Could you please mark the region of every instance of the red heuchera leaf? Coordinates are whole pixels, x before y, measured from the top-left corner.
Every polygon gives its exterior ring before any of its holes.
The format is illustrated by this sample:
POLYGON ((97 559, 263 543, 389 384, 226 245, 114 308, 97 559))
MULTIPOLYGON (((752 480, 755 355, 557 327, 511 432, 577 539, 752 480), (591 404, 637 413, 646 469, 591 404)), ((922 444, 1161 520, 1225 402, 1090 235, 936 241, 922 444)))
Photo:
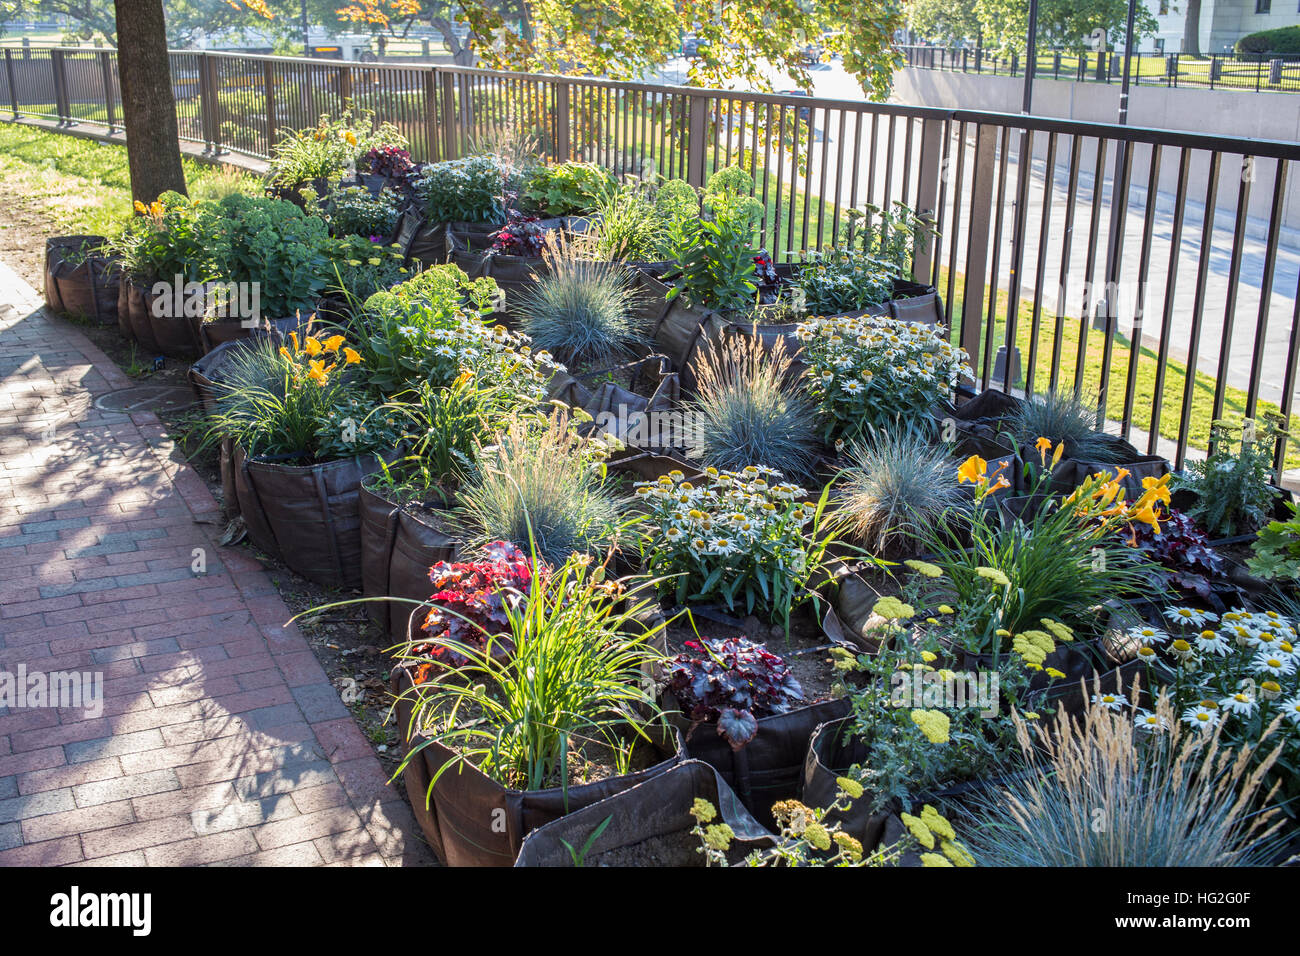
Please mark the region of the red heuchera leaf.
MULTIPOLYGON (((507 633, 509 622, 505 602, 526 593, 532 580, 533 569, 529 559, 516 547, 505 542, 496 542, 488 546, 484 560, 471 562, 440 562, 429 569, 434 591, 429 600, 432 605, 421 629, 433 640, 451 640, 476 648, 484 647, 488 638, 507 633)), ((420 643, 411 648, 415 653, 450 659, 456 664, 464 663, 460 655, 437 643, 420 643)), ((547 569, 539 567, 538 572, 545 575, 547 569)))

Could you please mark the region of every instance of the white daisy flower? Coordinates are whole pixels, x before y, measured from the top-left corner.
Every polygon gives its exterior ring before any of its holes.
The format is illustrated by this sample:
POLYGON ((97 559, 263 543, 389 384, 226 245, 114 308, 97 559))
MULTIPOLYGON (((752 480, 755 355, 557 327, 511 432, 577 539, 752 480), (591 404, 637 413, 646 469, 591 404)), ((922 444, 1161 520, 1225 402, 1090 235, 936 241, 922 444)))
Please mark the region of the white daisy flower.
POLYGON ((1194 706, 1186 709, 1182 716, 1182 722, 1206 731, 1212 730, 1220 720, 1220 715, 1213 710, 1200 706, 1194 706))
POLYGON ((1204 654, 1213 654, 1219 656, 1226 656, 1231 650, 1228 639, 1220 632, 1205 630, 1196 636, 1193 640, 1198 650, 1204 654))
POLYGON ((1134 716, 1134 724, 1137 729, 1146 733, 1154 733, 1168 729, 1168 722, 1166 718, 1156 713, 1140 708, 1134 716))
POLYGON ((1224 712, 1245 716, 1251 716, 1257 707, 1254 697, 1249 692, 1240 691, 1235 694, 1220 699, 1219 704, 1224 712))
POLYGON ((1095 705, 1118 711, 1124 707, 1128 703, 1125 696, 1121 694, 1104 693, 1104 694, 1094 694, 1091 702, 1095 705))
POLYGON ((1256 674, 1266 674, 1273 677, 1290 676, 1296 669, 1296 663, 1293 656, 1268 650, 1262 650, 1252 660, 1252 668, 1256 674))
POLYGON ((1174 623, 1193 625, 1199 627, 1211 622, 1217 622, 1218 616, 1212 612, 1188 607, 1171 607, 1165 610, 1165 616, 1174 623))
POLYGON ((1282 703, 1280 706, 1281 711, 1298 727, 1300 727, 1300 694, 1282 703))
POLYGON ((1151 646, 1165 643, 1169 638, 1168 632, 1148 625, 1142 625, 1129 628, 1126 635, 1146 646, 1151 646))

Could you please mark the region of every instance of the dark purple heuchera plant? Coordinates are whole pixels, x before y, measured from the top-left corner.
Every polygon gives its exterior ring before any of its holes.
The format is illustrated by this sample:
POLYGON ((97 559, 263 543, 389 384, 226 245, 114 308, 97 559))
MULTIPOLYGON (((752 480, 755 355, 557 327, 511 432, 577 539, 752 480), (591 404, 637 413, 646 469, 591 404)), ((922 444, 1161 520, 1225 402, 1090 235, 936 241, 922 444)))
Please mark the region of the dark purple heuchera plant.
POLYGON ((507 224, 496 233, 490 251, 495 254, 501 254, 530 257, 541 257, 547 231, 541 224, 539 217, 521 213, 511 208, 507 216, 507 224))
POLYGON ((1212 581, 1225 576, 1225 559, 1208 545, 1209 539, 1189 515, 1171 509, 1161 521, 1161 532, 1157 535, 1148 524, 1134 524, 1131 536, 1126 534, 1127 542, 1146 557, 1162 567, 1170 584, 1181 590, 1192 593, 1212 604, 1220 603, 1212 588, 1212 581))
POLYGON ((716 721, 718 733, 735 749, 739 750, 757 734, 757 718, 786 712, 803 699, 803 691, 782 658, 769 652, 764 645, 740 637, 722 640, 689 641, 684 644, 687 650, 667 663, 668 687, 693 725, 716 721))
POLYGON ((407 149, 389 145, 381 145, 368 150, 361 158, 360 165, 374 175, 388 177, 395 185, 406 186, 411 176, 415 173, 416 168, 407 149))

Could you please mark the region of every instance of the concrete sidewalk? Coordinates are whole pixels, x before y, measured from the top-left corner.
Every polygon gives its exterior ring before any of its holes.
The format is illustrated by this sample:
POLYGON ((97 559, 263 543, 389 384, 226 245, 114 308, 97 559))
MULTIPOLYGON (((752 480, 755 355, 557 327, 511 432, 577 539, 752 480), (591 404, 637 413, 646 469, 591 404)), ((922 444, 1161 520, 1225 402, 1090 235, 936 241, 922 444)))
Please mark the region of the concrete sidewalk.
POLYGON ((0 706, 0 865, 182 865, 399 865, 432 861, 414 819, 325 674, 261 565, 248 555, 215 544, 222 530, 218 505, 196 472, 170 457, 171 445, 156 415, 101 411, 94 399, 134 384, 73 326, 46 314, 31 287, 0 265, 0 681, 24 668, 28 675, 59 671, 103 674, 103 710, 98 717, 79 708, 0 706))

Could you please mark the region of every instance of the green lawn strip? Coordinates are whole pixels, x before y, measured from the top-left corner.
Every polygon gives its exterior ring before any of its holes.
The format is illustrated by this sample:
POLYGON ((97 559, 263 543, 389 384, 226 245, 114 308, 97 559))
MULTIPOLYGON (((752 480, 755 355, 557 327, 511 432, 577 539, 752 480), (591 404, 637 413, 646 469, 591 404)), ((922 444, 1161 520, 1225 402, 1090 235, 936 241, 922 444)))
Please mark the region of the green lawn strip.
MULTIPOLYGON (((115 235, 131 213, 130 182, 126 151, 123 146, 79 138, 22 125, 0 124, 0 176, 5 179, 11 195, 21 195, 25 201, 42 204, 60 228, 70 234, 115 235)), ((222 173, 216 167, 185 157, 183 163, 187 183, 192 190, 222 173)))
MULTIPOLYGON (((1138 354, 1131 417, 1132 427, 1149 432, 1156 391, 1158 352, 1147 336, 1138 354)), ((1171 359, 1166 364, 1161 403, 1159 433, 1170 441, 1177 438, 1187 376, 1187 363, 1171 359)), ((1212 374, 1196 370, 1189 418, 1188 445, 1204 451, 1208 444, 1216 379, 1212 374)), ((1114 335, 1107 395, 1106 417, 1113 422, 1122 420, 1132 344, 1126 336, 1114 335)), ((1056 339, 1055 316, 1044 303, 1040 320, 1034 375, 1035 392, 1049 388, 1051 360, 1056 339)), ((1067 316, 1062 325, 1059 389, 1074 388, 1080 337, 1080 319, 1067 316)), ((1095 400, 1099 391, 1105 342, 1104 332, 1089 327, 1087 331, 1082 392, 1095 400)), ((1032 298, 1021 297, 1017 320, 1016 337, 1024 370, 1028 372, 1033 309, 1032 298)), ((1238 422, 1244 417, 1247 399, 1245 390, 1230 386, 1225 389, 1223 419, 1238 422)), ((1004 343, 1009 297, 1006 290, 998 290, 998 316, 994 332, 994 348, 1004 343)), ((948 313, 957 324, 961 313, 963 275, 955 274, 954 301, 948 313)), ((1290 441, 1284 466, 1288 469, 1300 467, 1300 448, 1290 441)), ((1256 417, 1279 411, 1275 402, 1258 401, 1256 417)), ((1300 436, 1300 415, 1291 415, 1291 430, 1300 436)), ((941 270, 940 293, 947 289, 947 268, 941 270)), ((982 356, 974 356, 977 373, 982 372, 982 356)), ((1012 386, 1024 388, 1023 374, 1012 386)))

